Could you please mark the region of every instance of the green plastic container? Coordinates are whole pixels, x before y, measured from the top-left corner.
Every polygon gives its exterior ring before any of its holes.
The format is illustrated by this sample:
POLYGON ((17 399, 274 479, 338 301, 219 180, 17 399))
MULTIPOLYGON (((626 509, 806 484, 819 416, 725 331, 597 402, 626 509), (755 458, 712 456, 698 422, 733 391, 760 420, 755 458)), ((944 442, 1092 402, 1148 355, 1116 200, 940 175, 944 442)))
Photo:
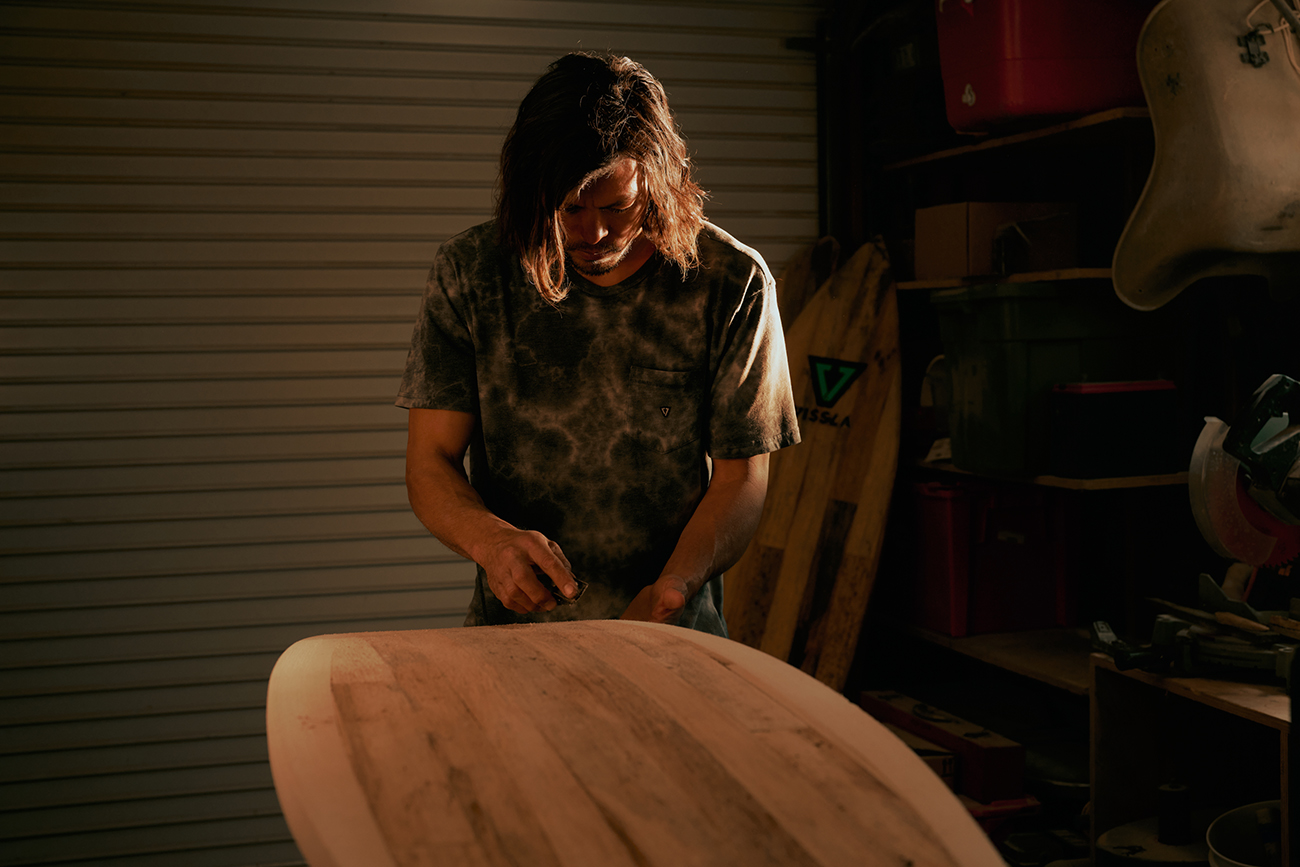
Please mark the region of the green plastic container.
POLYGON ((1049 464, 1053 385, 1067 383, 1173 378, 1178 348, 1176 322, 1162 311, 1138 312, 1118 301, 1109 281, 987 284, 932 292, 931 301, 936 310, 952 389, 949 421, 954 465, 981 474, 1021 477, 1047 474, 1049 464))

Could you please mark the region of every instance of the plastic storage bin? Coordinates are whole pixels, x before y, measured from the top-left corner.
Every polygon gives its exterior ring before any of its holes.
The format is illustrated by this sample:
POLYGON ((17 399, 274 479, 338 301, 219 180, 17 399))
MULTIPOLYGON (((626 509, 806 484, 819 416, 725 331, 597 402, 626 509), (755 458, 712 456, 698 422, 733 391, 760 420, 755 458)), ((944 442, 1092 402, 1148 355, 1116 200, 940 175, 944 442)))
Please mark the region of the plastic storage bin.
POLYGON ((1176 321, 1170 311, 1141 312, 1120 303, 1107 282, 1072 281, 1051 283, 991 284, 932 292, 931 301, 936 310, 951 386, 949 425, 954 463, 960 468, 982 474, 1010 477, 1034 476, 1050 472, 1051 394, 1055 384, 1170 378, 1170 360, 1178 357, 1176 321))
POLYGON ((1146 106, 1136 67, 1137 37, 1156 0, 936 0, 939 45, 947 118, 957 131, 983 130, 1020 118, 1086 114, 1120 106, 1146 106))
POLYGON ((1066 492, 1044 487, 999 484, 972 480, 956 480, 950 483, 920 482, 913 487, 917 536, 917 564, 913 598, 914 623, 951 637, 1071 625, 1074 617, 1071 572, 1074 523, 1066 492))
POLYGON ((1053 387, 1050 473, 1059 476, 1084 479, 1165 474, 1187 469, 1191 454, 1179 437, 1179 396, 1174 382, 1167 380, 1057 384, 1053 387))

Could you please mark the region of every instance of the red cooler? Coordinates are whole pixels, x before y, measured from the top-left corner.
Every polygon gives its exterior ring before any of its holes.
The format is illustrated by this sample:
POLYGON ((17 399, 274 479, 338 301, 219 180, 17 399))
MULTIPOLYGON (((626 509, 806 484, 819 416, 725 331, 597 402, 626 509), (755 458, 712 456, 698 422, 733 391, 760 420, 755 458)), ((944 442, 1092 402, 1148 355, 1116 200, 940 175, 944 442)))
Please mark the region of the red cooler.
POLYGON ((936 0, 940 59, 948 120, 957 131, 982 131, 1016 119, 1086 114, 1122 106, 1146 106, 1136 66, 1137 37, 1156 0, 936 0))

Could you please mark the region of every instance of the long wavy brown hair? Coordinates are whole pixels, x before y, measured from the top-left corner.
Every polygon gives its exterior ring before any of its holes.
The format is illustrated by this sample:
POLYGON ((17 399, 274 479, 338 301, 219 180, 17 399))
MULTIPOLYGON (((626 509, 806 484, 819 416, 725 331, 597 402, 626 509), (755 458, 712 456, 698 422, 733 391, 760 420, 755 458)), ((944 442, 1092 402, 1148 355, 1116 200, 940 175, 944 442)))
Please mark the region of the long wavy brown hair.
POLYGON ((649 199, 643 229, 660 254, 686 273, 698 265, 697 239, 703 220, 704 191, 692 180, 689 155, 661 84, 641 65, 625 57, 581 52, 568 54, 553 62, 524 98, 502 149, 496 214, 502 243, 518 252, 528 278, 547 301, 555 305, 567 295, 564 239, 558 214, 567 196, 624 157, 636 161, 649 199))

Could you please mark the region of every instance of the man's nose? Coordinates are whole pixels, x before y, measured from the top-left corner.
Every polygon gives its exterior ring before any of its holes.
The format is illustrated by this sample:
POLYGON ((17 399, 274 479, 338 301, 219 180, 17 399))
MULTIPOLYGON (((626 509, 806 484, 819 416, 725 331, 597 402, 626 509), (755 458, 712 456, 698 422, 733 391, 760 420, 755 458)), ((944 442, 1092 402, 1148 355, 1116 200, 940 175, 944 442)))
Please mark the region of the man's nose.
POLYGON ((597 208, 582 214, 580 229, 583 243, 590 245, 596 245, 608 235, 608 227, 602 213, 597 208))

